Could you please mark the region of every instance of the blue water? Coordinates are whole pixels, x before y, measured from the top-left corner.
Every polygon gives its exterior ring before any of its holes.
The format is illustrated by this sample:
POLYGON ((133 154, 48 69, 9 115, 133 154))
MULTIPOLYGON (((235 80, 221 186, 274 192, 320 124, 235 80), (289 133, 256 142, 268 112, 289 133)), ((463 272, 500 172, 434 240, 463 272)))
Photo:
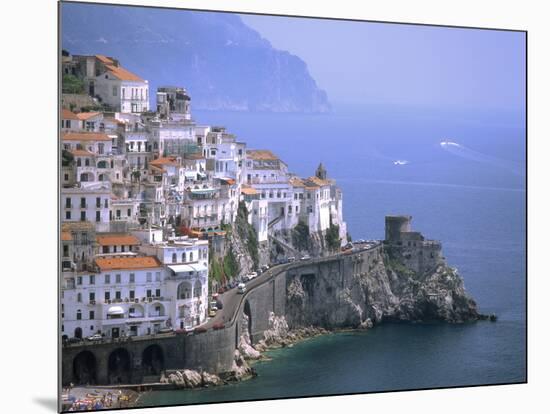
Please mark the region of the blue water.
POLYGON ((269 148, 281 157, 293 172, 306 176, 312 175, 319 162, 323 162, 330 176, 336 178, 344 193, 344 215, 353 238, 383 238, 384 215, 389 214, 409 214, 413 216, 413 227, 431 238, 441 240, 448 263, 459 269, 468 291, 476 300, 481 312, 498 314, 499 322, 459 325, 383 325, 364 333, 343 333, 317 338, 288 349, 271 352, 273 361, 257 364, 258 378, 243 383, 208 390, 154 392, 143 399, 145 405, 178 404, 419 388, 517 382, 525 381, 525 284, 526 280, 525 221, 525 136, 523 115, 510 113, 382 107, 347 108, 337 107, 333 114, 321 115, 194 112, 195 120, 207 124, 224 125, 252 148, 269 148), (440 141, 452 141, 460 145, 441 147, 440 141), (406 165, 393 165, 396 160, 408 161, 406 165))

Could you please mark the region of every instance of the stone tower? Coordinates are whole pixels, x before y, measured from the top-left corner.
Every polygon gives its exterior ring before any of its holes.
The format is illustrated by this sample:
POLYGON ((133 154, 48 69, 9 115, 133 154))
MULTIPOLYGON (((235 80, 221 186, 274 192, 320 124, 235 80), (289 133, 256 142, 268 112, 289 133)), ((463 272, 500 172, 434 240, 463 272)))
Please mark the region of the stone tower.
POLYGON ((325 168, 321 162, 317 168, 315 174, 316 177, 323 180, 326 180, 327 176, 327 172, 325 168))

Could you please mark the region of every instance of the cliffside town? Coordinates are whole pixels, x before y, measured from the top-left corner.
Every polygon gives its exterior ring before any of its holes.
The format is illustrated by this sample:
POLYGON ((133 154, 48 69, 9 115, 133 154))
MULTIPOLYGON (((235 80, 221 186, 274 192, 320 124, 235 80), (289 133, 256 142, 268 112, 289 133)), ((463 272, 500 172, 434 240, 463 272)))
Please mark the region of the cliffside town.
POLYGON ((312 177, 299 177, 291 173, 285 162, 268 149, 251 149, 223 127, 199 124, 192 117, 190 96, 183 87, 169 86, 159 87, 156 92, 156 107, 152 107, 148 81, 124 68, 116 58, 101 55, 75 56, 64 53, 62 57, 63 89, 61 119, 61 239, 62 335, 65 340, 85 338, 94 335, 103 338, 150 335, 162 331, 189 330, 207 321, 209 294, 239 277, 255 272, 264 265, 305 255, 322 256, 347 244, 346 226, 342 213, 342 194, 321 163, 312 177))

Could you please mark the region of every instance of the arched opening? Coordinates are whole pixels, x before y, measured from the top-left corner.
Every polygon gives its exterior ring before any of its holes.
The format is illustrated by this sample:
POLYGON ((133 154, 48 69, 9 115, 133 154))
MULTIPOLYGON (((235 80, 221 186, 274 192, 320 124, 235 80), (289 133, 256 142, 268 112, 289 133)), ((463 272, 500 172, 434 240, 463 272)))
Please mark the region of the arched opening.
POLYGON ((192 287, 189 281, 184 281, 178 285, 177 294, 177 298, 180 299, 190 299, 191 297, 192 287))
POLYGON ((105 174, 100 174, 98 178, 99 181, 107 181, 107 175, 105 174))
POLYGON ((200 298, 202 295, 202 283, 198 280, 196 280, 194 286, 193 292, 193 296, 196 298, 200 298))
POLYGON ((248 331, 250 336, 251 342, 252 340, 252 319, 250 305, 248 300, 246 300, 244 306, 244 311, 243 309, 244 314, 248 317, 248 331))
POLYGON ((76 355, 76 356, 73 360, 73 377, 75 384, 96 384, 96 359, 93 353, 89 351, 83 351, 76 355))
MULTIPOLYGON (((74 335, 75 338, 82 339, 82 329, 79 327, 78 326, 75 330, 74 335)), ((78 313, 77 314, 78 316, 78 313)))
POLYGON ((160 375, 162 370, 164 369, 164 353, 162 349, 159 345, 156 344, 148 346, 143 352, 142 357, 142 363, 143 371, 144 375, 160 375))
POLYGON ((131 383, 131 360, 129 352, 123 348, 118 348, 109 355, 108 364, 108 380, 110 384, 126 384, 131 383))
POLYGON ((97 165, 97 168, 99 168, 103 169, 108 168, 108 165, 106 161, 102 160, 103 161, 99 161, 97 165))

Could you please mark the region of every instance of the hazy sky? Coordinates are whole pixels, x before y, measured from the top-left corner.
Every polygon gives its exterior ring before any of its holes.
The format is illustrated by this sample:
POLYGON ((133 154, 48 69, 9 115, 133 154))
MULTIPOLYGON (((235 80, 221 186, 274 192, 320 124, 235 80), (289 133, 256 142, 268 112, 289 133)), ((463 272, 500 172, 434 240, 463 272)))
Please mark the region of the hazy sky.
POLYGON ((242 15, 243 21, 256 30, 276 48, 286 50, 302 58, 307 64, 312 75, 321 87, 326 90, 332 102, 348 102, 387 103, 411 105, 499 109, 524 111, 525 89, 525 34, 517 32, 512 32, 356 22, 264 16, 242 15))

